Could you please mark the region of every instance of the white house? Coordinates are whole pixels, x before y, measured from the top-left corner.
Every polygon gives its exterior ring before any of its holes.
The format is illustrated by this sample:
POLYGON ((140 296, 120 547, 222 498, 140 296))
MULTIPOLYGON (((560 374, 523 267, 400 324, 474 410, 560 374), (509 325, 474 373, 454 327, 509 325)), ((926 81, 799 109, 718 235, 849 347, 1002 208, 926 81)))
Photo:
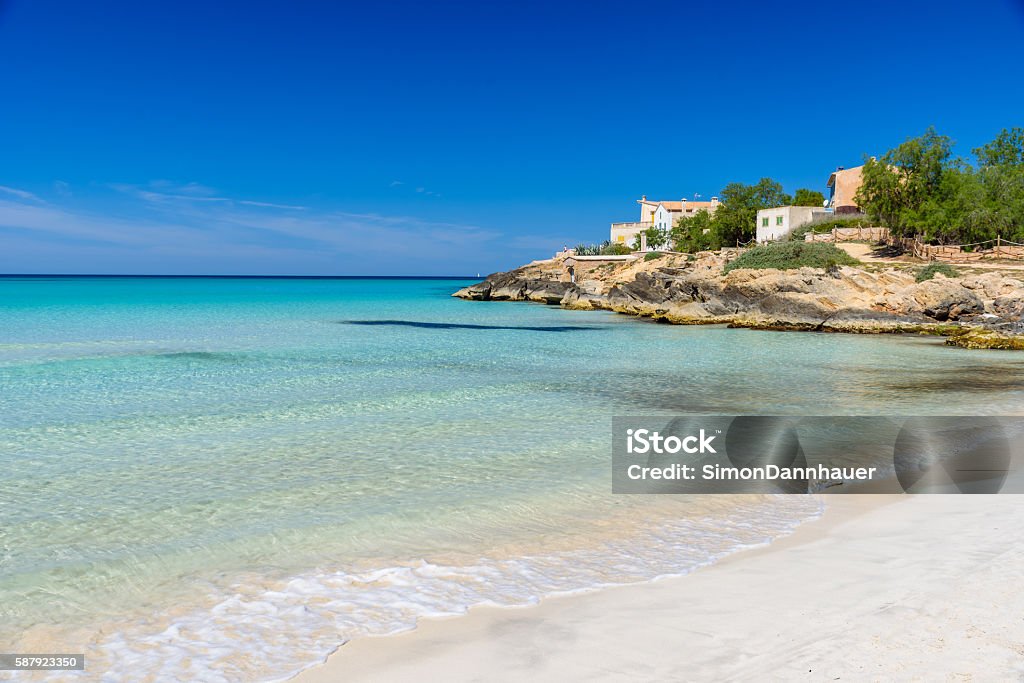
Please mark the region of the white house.
POLYGON ((760 243, 781 239, 795 229, 831 214, 830 210, 821 207, 801 206, 785 206, 766 209, 762 209, 757 212, 756 233, 756 240, 760 243))
POLYGON ((707 211, 713 214, 718 207, 720 203, 717 197, 712 197, 711 201, 707 202, 683 200, 679 201, 660 201, 653 215, 653 227, 670 230, 679 218, 692 216, 699 211, 707 211))
POLYGON ((633 223, 611 223, 610 240, 614 243, 632 244, 637 234, 649 228, 657 228, 665 230, 670 230, 679 218, 685 216, 691 216, 698 212, 703 210, 713 214, 720 204, 718 197, 712 197, 710 202, 685 200, 675 201, 661 201, 649 200, 644 195, 638 202, 641 210, 640 221, 633 223))

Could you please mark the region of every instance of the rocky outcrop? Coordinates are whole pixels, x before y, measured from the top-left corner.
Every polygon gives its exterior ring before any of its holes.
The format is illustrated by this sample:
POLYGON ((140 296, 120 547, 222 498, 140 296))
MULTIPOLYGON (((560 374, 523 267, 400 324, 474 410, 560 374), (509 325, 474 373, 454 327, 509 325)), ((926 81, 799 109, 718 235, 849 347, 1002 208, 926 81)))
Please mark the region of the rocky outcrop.
POLYGON ((971 327, 959 331, 949 336, 946 340, 947 345, 970 349, 1019 350, 1024 350, 1024 336, 1017 334, 1006 334, 982 327, 971 327))
POLYGON ((467 299, 536 301, 581 310, 603 309, 679 324, 708 324, 721 323, 750 328, 872 333, 887 332, 928 332, 945 335, 965 327, 983 327, 987 334, 1011 338, 1024 312, 1024 282, 996 273, 960 278, 940 277, 917 284, 910 270, 891 269, 881 271, 844 267, 827 272, 821 269, 777 270, 735 270, 723 275, 721 262, 698 258, 669 257, 647 264, 634 262, 599 273, 592 272, 577 284, 553 278, 551 269, 538 263, 506 273, 496 274, 453 295, 467 299))
POLYGON ((572 283, 558 281, 544 280, 539 280, 528 283, 522 295, 526 300, 549 304, 559 304, 565 296, 573 287, 572 283))
POLYGON ((942 322, 949 320, 958 320, 965 317, 981 314, 985 312, 984 304, 974 291, 965 287, 959 280, 942 277, 917 284, 908 291, 908 310, 919 309, 924 316, 942 322))
POLYGON ((571 283, 548 279, 521 278, 515 271, 500 273, 489 277, 485 280, 460 290, 455 295, 465 299, 486 301, 490 300, 531 301, 549 304, 559 304, 573 286, 571 283))

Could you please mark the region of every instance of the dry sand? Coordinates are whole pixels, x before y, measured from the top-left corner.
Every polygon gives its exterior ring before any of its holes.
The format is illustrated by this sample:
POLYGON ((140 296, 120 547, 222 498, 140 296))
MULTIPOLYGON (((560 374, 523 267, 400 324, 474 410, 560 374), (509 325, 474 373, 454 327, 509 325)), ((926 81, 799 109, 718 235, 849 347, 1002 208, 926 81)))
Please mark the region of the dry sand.
POLYGON ((764 548, 740 553, 690 575, 543 601, 539 606, 513 609, 477 608, 464 617, 423 621, 415 631, 395 636, 359 639, 339 649, 326 663, 298 675, 298 683, 337 681, 444 681, 745 680, 1023 680, 1024 671, 1024 496, 1006 494, 993 496, 937 495, 907 496, 829 495, 823 519, 804 525, 795 534, 764 548))

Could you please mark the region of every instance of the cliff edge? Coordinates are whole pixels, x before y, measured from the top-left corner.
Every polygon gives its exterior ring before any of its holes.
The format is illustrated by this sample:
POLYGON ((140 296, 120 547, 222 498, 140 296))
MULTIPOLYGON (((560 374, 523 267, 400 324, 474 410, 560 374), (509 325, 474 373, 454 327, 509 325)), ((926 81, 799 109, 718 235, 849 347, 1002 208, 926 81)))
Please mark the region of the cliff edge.
POLYGON ((511 271, 495 274, 452 295, 463 299, 489 301, 529 301, 583 310, 603 309, 678 324, 719 324, 762 329, 823 331, 861 333, 928 333, 948 336, 947 343, 972 348, 1024 349, 1024 282, 1003 273, 989 272, 952 278, 939 276, 916 283, 914 269, 837 266, 826 269, 806 267, 792 270, 740 269, 723 272, 730 255, 711 252, 697 255, 666 254, 649 260, 592 260, 585 263, 570 256, 535 262, 511 271))

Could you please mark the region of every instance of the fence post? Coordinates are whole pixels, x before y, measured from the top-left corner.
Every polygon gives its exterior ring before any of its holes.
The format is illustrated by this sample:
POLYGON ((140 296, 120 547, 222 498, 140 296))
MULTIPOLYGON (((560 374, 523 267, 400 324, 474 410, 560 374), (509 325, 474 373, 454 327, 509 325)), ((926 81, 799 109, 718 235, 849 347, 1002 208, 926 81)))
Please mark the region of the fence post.
POLYGON ((995 254, 996 258, 999 258, 1001 250, 1001 235, 997 234, 996 243, 996 247, 995 254))

